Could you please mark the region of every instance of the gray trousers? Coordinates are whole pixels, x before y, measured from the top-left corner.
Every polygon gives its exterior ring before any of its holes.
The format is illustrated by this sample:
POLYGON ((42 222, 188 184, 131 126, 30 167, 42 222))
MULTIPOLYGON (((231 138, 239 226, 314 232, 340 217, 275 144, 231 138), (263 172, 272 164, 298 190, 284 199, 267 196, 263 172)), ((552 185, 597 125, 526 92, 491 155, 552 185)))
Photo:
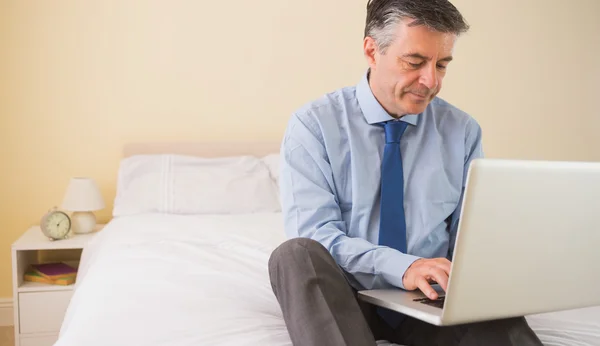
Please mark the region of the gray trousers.
POLYGON ((446 327, 439 327, 408 317, 402 323, 398 328, 393 329, 380 318, 374 306, 358 300, 356 292, 349 284, 342 269, 337 265, 328 251, 318 242, 303 237, 289 240, 282 244, 273 252, 269 261, 269 270, 272 287, 281 308, 293 345, 298 346, 376 346, 376 340, 386 340, 402 345, 445 345, 473 346, 477 345, 494 346, 525 346, 542 344, 523 317, 446 327))

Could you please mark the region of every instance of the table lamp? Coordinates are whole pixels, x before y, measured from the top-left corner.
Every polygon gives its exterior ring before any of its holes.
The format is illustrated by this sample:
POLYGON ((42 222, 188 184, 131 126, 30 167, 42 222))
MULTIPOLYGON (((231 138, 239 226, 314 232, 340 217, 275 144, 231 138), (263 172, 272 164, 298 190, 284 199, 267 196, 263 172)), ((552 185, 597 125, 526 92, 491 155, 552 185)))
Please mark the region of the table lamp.
POLYGON ((105 205, 99 189, 96 183, 92 178, 82 177, 76 177, 71 179, 68 186, 62 203, 61 208, 68 211, 72 211, 71 219, 73 232, 79 234, 86 234, 94 231, 96 224, 96 217, 93 211, 104 209, 105 205))

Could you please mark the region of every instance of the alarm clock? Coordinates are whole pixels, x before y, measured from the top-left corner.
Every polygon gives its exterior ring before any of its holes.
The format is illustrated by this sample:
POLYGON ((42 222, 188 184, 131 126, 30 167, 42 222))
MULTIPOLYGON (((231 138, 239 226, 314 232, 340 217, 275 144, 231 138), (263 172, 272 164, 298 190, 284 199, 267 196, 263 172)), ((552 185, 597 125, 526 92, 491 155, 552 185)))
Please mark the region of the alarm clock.
POLYGON ((71 230, 71 226, 72 226, 70 217, 64 212, 59 210, 58 211, 56 207, 51 209, 45 214, 43 216, 40 222, 40 227, 43 234, 51 240, 59 240, 67 238, 71 230))

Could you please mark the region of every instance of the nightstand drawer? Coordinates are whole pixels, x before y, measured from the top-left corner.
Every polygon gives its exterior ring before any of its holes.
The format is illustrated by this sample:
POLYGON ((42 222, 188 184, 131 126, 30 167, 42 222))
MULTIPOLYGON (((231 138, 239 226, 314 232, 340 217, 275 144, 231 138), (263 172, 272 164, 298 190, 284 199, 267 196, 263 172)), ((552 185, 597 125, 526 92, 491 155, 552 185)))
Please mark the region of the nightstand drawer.
POLYGON ((20 346, 53 346, 56 342, 58 339, 58 335, 49 335, 45 336, 22 337, 20 339, 20 346))
POLYGON ((20 334, 47 332, 59 332, 64 317, 70 300, 73 293, 72 289, 62 291, 38 292, 19 293, 19 308, 20 334))

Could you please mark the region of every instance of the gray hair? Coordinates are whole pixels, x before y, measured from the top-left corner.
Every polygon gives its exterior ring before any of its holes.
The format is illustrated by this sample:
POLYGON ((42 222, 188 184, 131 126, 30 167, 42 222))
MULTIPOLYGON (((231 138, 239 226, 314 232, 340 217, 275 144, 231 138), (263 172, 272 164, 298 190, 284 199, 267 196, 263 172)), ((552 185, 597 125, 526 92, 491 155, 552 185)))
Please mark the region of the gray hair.
POLYGON ((367 14, 365 32, 365 37, 372 37, 375 41, 380 51, 385 54, 385 51, 393 41, 396 26, 401 20, 407 18, 414 20, 409 26, 414 26, 423 25, 440 32, 447 33, 453 33, 459 35, 469 30, 469 26, 457 8, 447 0, 369 0, 367 7, 367 14))

